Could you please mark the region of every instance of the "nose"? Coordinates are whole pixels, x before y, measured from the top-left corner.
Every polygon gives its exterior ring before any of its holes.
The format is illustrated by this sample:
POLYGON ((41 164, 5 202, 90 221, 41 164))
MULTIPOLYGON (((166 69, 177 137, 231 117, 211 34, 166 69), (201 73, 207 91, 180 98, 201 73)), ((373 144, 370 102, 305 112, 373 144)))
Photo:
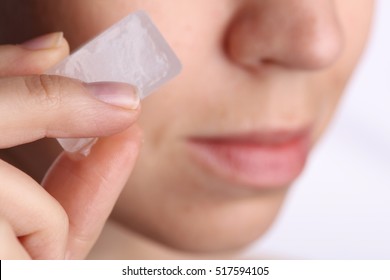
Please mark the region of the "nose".
POLYGON ((251 1, 243 1, 241 7, 232 20, 225 37, 225 45, 227 54, 232 61, 246 68, 258 70, 267 65, 273 65, 304 70, 318 70, 327 67, 336 61, 342 50, 342 32, 337 16, 333 0, 255 0, 251 1))

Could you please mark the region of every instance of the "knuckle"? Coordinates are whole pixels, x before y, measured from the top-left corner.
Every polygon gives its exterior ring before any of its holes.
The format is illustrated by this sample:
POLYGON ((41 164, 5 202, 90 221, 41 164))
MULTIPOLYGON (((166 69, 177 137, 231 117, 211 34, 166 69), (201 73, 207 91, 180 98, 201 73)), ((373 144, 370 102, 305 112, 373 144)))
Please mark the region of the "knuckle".
POLYGON ((68 217, 65 211, 55 199, 47 201, 41 210, 41 221, 34 226, 34 238, 30 237, 28 243, 24 243, 29 249, 31 254, 34 259, 63 259, 67 243, 68 231, 69 226, 68 217))
POLYGON ((47 211, 45 211, 45 217, 43 218, 44 222, 41 226, 41 230, 45 231, 48 230, 47 235, 51 241, 50 243, 57 244, 61 244, 65 242, 67 238, 69 226, 69 219, 67 214, 63 207, 56 201, 53 201, 52 205, 47 205, 47 211))
POLYGON ((54 228, 56 228, 59 236, 66 236, 68 232, 69 224, 69 219, 67 214, 65 210, 60 206, 59 206, 52 212, 54 213, 52 221, 54 228))
POLYGON ((42 75, 27 77, 24 81, 29 94, 33 96, 33 100, 37 101, 41 106, 43 105, 47 108, 51 109, 58 108, 61 103, 64 89, 65 86, 62 78, 58 76, 42 75))
POLYGON ((48 254, 45 258, 54 259, 64 259, 64 253, 66 249, 68 236, 69 232, 69 220, 67 215, 65 211, 62 207, 55 207, 50 213, 50 217, 47 217, 46 222, 42 230, 46 232, 43 239, 46 245, 48 254))
POLYGON ((9 233, 11 231, 11 227, 7 220, 4 218, 0 216, 0 234, 2 237, 5 233, 9 233))

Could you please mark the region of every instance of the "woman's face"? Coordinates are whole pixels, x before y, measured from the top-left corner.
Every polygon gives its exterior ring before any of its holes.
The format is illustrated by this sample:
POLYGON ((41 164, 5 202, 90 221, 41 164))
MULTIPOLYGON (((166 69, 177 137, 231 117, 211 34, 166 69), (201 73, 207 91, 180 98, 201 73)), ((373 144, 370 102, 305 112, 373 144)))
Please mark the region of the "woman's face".
POLYGON ((314 144, 327 126, 341 95, 362 51, 367 35, 374 0, 214 0, 167 0, 163 1, 101 0, 85 0, 47 1, 42 11, 49 9, 52 17, 43 19, 42 23, 64 31, 73 48, 80 45, 130 12, 140 9, 147 11, 182 61, 183 71, 180 76, 143 101, 143 111, 139 124, 143 129, 145 139, 137 165, 114 211, 113 217, 124 225, 148 237, 174 248, 192 251, 219 251, 240 248, 262 235, 274 220, 289 187, 299 175, 314 144))

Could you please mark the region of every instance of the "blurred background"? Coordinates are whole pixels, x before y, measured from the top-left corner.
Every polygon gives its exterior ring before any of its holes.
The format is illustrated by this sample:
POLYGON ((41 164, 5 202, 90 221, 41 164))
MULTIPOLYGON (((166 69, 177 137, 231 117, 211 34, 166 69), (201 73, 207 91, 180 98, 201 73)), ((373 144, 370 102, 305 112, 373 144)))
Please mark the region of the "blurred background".
POLYGON ((259 254, 277 258, 332 259, 390 259, 390 0, 377 0, 377 4, 371 39, 360 65, 351 82, 334 121, 312 155, 305 173, 293 187, 279 218, 270 231, 249 250, 247 254, 259 254))

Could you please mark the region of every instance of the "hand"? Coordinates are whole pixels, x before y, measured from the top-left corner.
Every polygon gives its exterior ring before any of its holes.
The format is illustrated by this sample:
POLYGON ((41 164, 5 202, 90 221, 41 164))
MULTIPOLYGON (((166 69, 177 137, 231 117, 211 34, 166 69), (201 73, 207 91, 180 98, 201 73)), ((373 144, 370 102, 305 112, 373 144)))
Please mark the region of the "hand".
POLYGON ((59 33, 53 33, 33 40, 18 46, 0 46, 0 148, 6 148, 33 141, 45 137, 106 137, 98 141, 88 157, 76 158, 65 153, 61 154, 46 175, 42 186, 20 170, 3 161, 0 162, 0 259, 61 259, 65 258, 80 259, 86 256, 98 237, 102 228, 131 172, 138 152, 141 135, 139 129, 132 125, 139 115, 139 102, 134 89, 130 85, 111 83, 85 84, 76 80, 56 76, 38 75, 57 63, 68 54, 68 44, 59 33))

